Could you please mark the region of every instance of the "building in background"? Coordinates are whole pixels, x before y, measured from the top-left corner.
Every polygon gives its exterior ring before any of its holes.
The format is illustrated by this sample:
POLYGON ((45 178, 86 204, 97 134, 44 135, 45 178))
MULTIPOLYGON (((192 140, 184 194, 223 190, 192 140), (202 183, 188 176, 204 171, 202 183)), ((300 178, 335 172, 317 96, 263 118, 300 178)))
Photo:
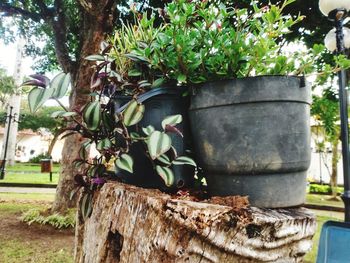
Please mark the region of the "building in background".
MULTIPOLYGON (((42 129, 37 132, 31 131, 33 130, 22 130, 18 132, 17 137, 15 157, 15 160, 19 162, 27 162, 34 157, 47 153, 51 140, 52 142, 53 135, 49 132, 44 129, 42 129)), ((55 144, 52 153, 52 157, 53 161, 58 162, 61 160, 61 153, 63 148, 64 140, 58 140, 55 144)), ((4 127, 0 127, 0 149, 4 142, 4 127)))

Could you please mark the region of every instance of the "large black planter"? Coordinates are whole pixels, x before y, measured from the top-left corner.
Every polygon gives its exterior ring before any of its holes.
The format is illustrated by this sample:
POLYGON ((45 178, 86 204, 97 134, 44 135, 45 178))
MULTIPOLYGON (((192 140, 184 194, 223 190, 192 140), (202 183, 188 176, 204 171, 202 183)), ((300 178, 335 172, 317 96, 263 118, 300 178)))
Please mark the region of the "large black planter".
MULTIPOLYGON (((140 123, 133 127, 130 127, 130 131, 134 130, 142 134, 141 127, 146 127, 150 125, 154 126, 156 130, 162 131, 161 123, 164 118, 171 115, 180 114, 183 116, 183 122, 175 126, 184 134, 183 138, 176 134, 172 133, 167 134, 171 137, 172 143, 177 152, 178 156, 187 154, 186 151, 191 149, 190 128, 188 117, 189 100, 189 96, 183 97, 184 89, 177 87, 166 87, 154 89, 140 96, 138 100, 145 105, 145 113, 140 123)), ((133 169, 133 174, 120 170, 117 175, 125 182, 131 184, 147 188, 156 188, 166 191, 173 190, 184 187, 191 187, 193 183, 193 168, 187 165, 173 166, 172 168, 174 172, 175 180, 175 185, 171 188, 166 187, 163 181, 155 171, 150 160, 146 155, 146 145, 142 142, 136 142, 131 145, 129 154, 133 157, 134 162, 133 169)), ((124 105, 132 99, 127 96, 119 96, 116 100, 116 107, 120 109, 124 105)))
POLYGON ((311 97, 310 88, 305 86, 305 81, 298 77, 274 76, 263 76, 248 78, 207 83, 195 90, 190 109, 190 119, 197 158, 204 171, 207 181, 209 190, 212 195, 248 195, 251 205, 261 207, 285 207, 301 205, 305 201, 306 173, 310 163, 310 131, 309 122, 311 97))

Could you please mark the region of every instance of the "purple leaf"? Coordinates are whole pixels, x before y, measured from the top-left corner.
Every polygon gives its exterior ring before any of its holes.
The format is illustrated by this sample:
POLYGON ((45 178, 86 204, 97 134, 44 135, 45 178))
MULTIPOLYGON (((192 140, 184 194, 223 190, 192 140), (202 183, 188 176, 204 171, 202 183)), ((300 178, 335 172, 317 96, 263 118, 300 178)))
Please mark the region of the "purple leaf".
POLYGON ((167 124, 165 127, 165 132, 175 133, 182 137, 183 137, 183 135, 181 131, 175 127, 167 124))
POLYGON ((38 86, 43 88, 47 88, 46 87, 45 83, 42 82, 38 80, 33 79, 35 80, 30 80, 26 81, 20 85, 23 86, 38 86))
POLYGON ((110 51, 112 47, 112 45, 108 45, 105 47, 104 48, 102 52, 103 56, 104 55, 110 51))
POLYGON ((103 78, 108 77, 108 74, 104 72, 102 72, 98 74, 98 78, 103 78))
POLYGON ((29 76, 32 77, 32 78, 37 80, 43 83, 47 86, 49 86, 50 82, 50 79, 47 77, 43 75, 39 74, 33 74, 29 76))
POLYGON ((106 180, 102 178, 96 177, 98 178, 93 178, 92 181, 93 184, 98 185, 102 185, 107 182, 106 181, 106 180))

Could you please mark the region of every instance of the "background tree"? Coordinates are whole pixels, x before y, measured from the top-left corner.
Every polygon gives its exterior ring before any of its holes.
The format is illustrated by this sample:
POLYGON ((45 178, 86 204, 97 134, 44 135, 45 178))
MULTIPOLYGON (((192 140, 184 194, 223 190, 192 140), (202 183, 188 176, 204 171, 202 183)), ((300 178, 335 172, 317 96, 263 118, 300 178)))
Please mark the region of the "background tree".
MULTIPOLYGON (((70 97, 70 108, 79 109, 88 102, 90 90, 90 80, 93 72, 92 63, 83 59, 87 56, 98 52, 101 41, 105 38, 105 33, 110 32, 118 14, 117 4, 121 4, 123 1, 105 0, 96 1, 90 0, 23 0, 19 1, 15 0, 0 1, 0 7, 1 20, 6 21, 5 17, 12 17, 16 23, 20 34, 24 36, 28 41, 27 48, 27 53, 36 54, 47 53, 40 65, 41 69, 51 69, 59 66, 64 72, 72 74, 72 91, 70 97), (38 48, 37 41, 43 41, 47 44, 41 49, 38 48)), ((54 211, 64 211, 75 204, 74 201, 70 201, 69 194, 74 187, 73 176, 76 172, 75 168, 71 163, 77 156, 79 148, 78 142, 82 139, 76 136, 70 136, 65 142, 62 159, 62 166, 60 178, 53 207, 54 211)), ((13 36, 10 31, 14 29, 5 27, 3 22, 1 32, 8 39, 13 36)))
POLYGON ((332 193, 332 196, 335 200, 337 197, 337 178, 338 173, 337 166, 340 155, 338 151, 338 148, 340 136, 340 128, 338 123, 340 118, 339 115, 339 110, 338 99, 335 93, 331 88, 326 88, 323 92, 322 96, 314 96, 312 105, 311 112, 315 119, 321 122, 324 131, 325 137, 325 141, 330 143, 332 148, 332 166, 330 180, 330 185, 332 193))
MULTIPOLYGON (((34 113, 31 113, 28 107, 27 103, 21 103, 25 105, 23 105, 19 119, 19 123, 18 128, 20 130, 30 129, 34 131, 38 131, 41 128, 47 129, 49 131, 53 134, 53 138, 51 142, 47 151, 47 155, 51 155, 54 146, 62 132, 64 125, 61 120, 52 118, 51 115, 52 113, 62 109, 59 107, 44 107, 34 113)), ((4 125, 6 118, 6 111, 0 111, 0 125, 4 125)))
POLYGON ((13 78, 7 75, 5 70, 1 68, 0 69, 0 109, 3 109, 6 103, 5 103, 8 97, 16 92, 16 86, 13 78))

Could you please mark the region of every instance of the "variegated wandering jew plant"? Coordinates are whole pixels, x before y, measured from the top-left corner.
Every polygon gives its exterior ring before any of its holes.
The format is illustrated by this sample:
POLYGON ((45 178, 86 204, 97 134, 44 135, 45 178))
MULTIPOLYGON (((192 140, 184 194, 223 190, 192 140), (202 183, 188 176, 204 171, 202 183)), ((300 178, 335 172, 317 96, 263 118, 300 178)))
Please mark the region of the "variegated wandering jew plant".
MULTIPOLYGON (((70 111, 63 106, 59 100, 67 93, 70 83, 70 74, 60 73, 50 81, 47 77, 40 75, 31 75, 31 80, 26 81, 23 85, 35 86, 30 92, 28 96, 30 109, 34 112, 48 100, 53 99, 59 102, 63 109, 52 114, 54 118, 65 118, 68 123, 64 136, 79 134, 86 139, 82 145, 76 160, 73 161, 75 165, 82 168, 83 173, 75 175, 75 180, 77 184, 85 189, 81 204, 82 215, 85 219, 91 212, 91 203, 93 190, 104 183, 109 179, 115 178, 115 169, 121 169, 133 173, 133 158, 128 154, 131 144, 138 141, 145 142, 145 153, 153 163, 154 169, 163 180, 166 186, 171 187, 174 183, 174 175, 172 169, 173 165, 190 165, 196 167, 196 163, 189 157, 166 153, 172 150, 172 141, 168 133, 174 132, 182 136, 176 125, 182 122, 182 115, 171 115, 161 121, 162 130, 157 130, 152 126, 140 127, 138 134, 134 131, 130 132, 131 128, 140 122, 144 114, 145 106, 137 100, 137 93, 134 94, 133 98, 124 109, 116 109, 114 99, 118 92, 118 88, 109 78, 110 74, 97 72, 98 78, 93 77, 91 87, 91 101, 81 109, 70 111), (92 158, 87 154, 88 150, 93 143, 100 154, 92 158)), ((108 64, 102 62, 96 69, 101 69, 108 64)), ((120 86, 124 82, 118 82, 120 86)))

